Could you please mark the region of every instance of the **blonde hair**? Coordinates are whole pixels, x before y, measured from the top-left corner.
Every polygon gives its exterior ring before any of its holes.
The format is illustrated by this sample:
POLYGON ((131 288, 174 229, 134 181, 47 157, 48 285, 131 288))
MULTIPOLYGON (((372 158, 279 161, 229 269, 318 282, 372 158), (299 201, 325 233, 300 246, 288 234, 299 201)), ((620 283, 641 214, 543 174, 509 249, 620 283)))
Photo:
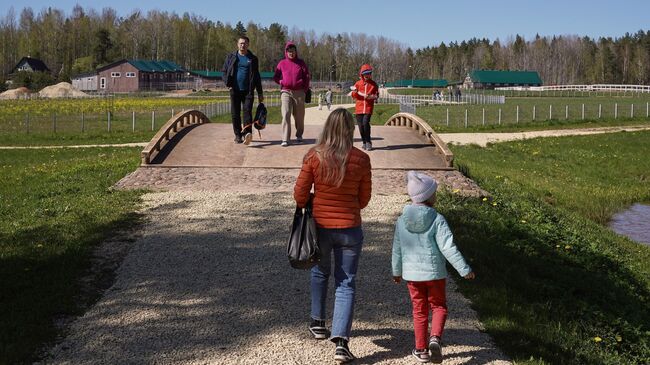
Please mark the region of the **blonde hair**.
POLYGON ((312 148, 320 160, 319 172, 323 182, 338 187, 343 183, 347 166, 349 153, 353 146, 353 138, 355 127, 354 119, 351 113, 342 108, 337 108, 328 116, 316 146, 312 148))

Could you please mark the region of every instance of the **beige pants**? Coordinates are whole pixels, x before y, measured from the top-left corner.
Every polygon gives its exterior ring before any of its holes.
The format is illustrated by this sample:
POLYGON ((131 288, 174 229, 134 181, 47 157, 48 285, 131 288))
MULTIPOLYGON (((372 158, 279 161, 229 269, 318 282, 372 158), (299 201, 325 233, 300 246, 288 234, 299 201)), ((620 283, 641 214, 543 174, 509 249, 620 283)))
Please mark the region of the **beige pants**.
POLYGON ((291 116, 293 116, 295 123, 296 132, 295 136, 298 138, 302 138, 304 130, 305 102, 304 104, 305 94, 305 90, 283 90, 281 93, 281 104, 282 126, 282 141, 290 141, 291 133, 291 116))

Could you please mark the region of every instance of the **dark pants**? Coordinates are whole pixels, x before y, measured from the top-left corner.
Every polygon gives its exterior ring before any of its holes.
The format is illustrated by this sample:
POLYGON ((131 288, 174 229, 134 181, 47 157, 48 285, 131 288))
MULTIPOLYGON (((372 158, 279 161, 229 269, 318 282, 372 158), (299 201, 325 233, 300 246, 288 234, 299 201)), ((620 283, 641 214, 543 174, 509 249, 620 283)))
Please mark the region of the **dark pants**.
POLYGON ((363 143, 371 143, 371 126, 370 124, 371 114, 356 114, 356 118, 360 133, 363 143))
POLYGON ((233 130, 236 137, 240 137, 252 131, 252 120, 253 94, 246 91, 241 91, 231 90, 230 94, 231 108, 231 114, 233 130), (243 109, 244 126, 249 126, 242 132, 242 122, 241 118, 242 110, 243 109))

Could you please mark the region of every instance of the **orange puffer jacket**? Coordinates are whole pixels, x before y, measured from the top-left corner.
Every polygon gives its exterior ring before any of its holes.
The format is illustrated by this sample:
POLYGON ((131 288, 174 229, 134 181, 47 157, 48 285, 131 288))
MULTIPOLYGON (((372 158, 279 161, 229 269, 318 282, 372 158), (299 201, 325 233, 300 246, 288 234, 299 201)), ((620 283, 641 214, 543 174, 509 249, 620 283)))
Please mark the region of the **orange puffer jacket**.
POLYGON ((353 147, 350 152, 344 180, 340 187, 323 183, 319 174, 319 168, 320 162, 316 153, 312 150, 305 155, 300 173, 297 179, 294 189, 294 199, 299 207, 304 207, 308 202, 312 185, 314 185, 313 216, 318 227, 327 228, 349 228, 361 225, 361 219, 360 210, 366 207, 371 197, 371 166, 369 156, 360 150, 353 147))

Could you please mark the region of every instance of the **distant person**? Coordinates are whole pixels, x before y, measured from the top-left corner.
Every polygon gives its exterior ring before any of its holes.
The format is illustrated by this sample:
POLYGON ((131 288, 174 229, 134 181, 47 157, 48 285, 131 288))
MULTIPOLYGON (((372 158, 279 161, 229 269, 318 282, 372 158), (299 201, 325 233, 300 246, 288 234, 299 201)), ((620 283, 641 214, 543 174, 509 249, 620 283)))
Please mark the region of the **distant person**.
POLYGON ((249 145, 252 139, 252 112, 254 97, 254 91, 257 90, 258 98, 260 103, 264 101, 261 79, 259 71, 259 63, 258 59, 249 49, 249 38, 245 36, 239 36, 237 43, 238 50, 227 55, 222 70, 223 74, 222 78, 230 93, 231 111, 232 124, 235 137, 234 141, 239 144, 242 143, 249 145), (244 126, 242 129, 241 116, 243 111, 244 126))
POLYGON ((400 283, 403 278, 406 282, 411 298, 415 337, 415 347, 411 353, 419 362, 442 363, 442 336, 447 315, 446 294, 445 290, 447 273, 446 260, 466 279, 472 279, 476 276, 455 245, 450 228, 444 217, 435 210, 437 182, 426 174, 410 171, 407 174, 407 188, 412 204, 406 205, 396 223, 392 251, 392 273, 394 282, 400 283), (433 312, 430 337, 428 331, 429 311, 433 312))
POLYGON ((331 88, 328 88, 326 93, 325 94, 325 101, 328 110, 331 110, 332 100, 332 93, 331 88))
POLYGON ((294 198, 298 207, 304 207, 310 198, 313 187, 313 214, 318 230, 318 240, 321 252, 321 261, 311 269, 311 321, 308 329, 315 339, 329 339, 336 344, 334 360, 344 363, 355 359, 348 346, 353 318, 356 287, 355 280, 364 238, 360 211, 367 206, 371 198, 371 166, 369 156, 353 146, 353 140, 355 128, 354 117, 346 109, 337 108, 328 117, 316 145, 307 152, 303 159, 302 167, 294 187, 294 198), (326 327, 328 280, 333 273, 335 284, 335 295, 330 334, 326 327))
POLYGON ((321 91, 318 95, 318 110, 322 110, 323 100, 323 95, 321 91))
POLYGON ((362 148, 367 151, 372 151, 371 130, 371 126, 370 122, 375 101, 379 98, 379 89, 377 85, 372 79, 372 67, 368 63, 361 66, 359 74, 360 79, 351 87, 352 91, 350 95, 356 100, 355 112, 357 122, 363 143, 362 148))
POLYGON ((289 145, 291 134, 291 116, 293 115, 296 131, 296 142, 300 144, 303 140, 305 107, 305 96, 310 84, 310 74, 306 63, 298 57, 296 45, 290 41, 285 44, 285 58, 279 62, 275 70, 274 77, 274 81, 280 85, 281 89, 282 138, 281 146, 285 147, 289 145))

